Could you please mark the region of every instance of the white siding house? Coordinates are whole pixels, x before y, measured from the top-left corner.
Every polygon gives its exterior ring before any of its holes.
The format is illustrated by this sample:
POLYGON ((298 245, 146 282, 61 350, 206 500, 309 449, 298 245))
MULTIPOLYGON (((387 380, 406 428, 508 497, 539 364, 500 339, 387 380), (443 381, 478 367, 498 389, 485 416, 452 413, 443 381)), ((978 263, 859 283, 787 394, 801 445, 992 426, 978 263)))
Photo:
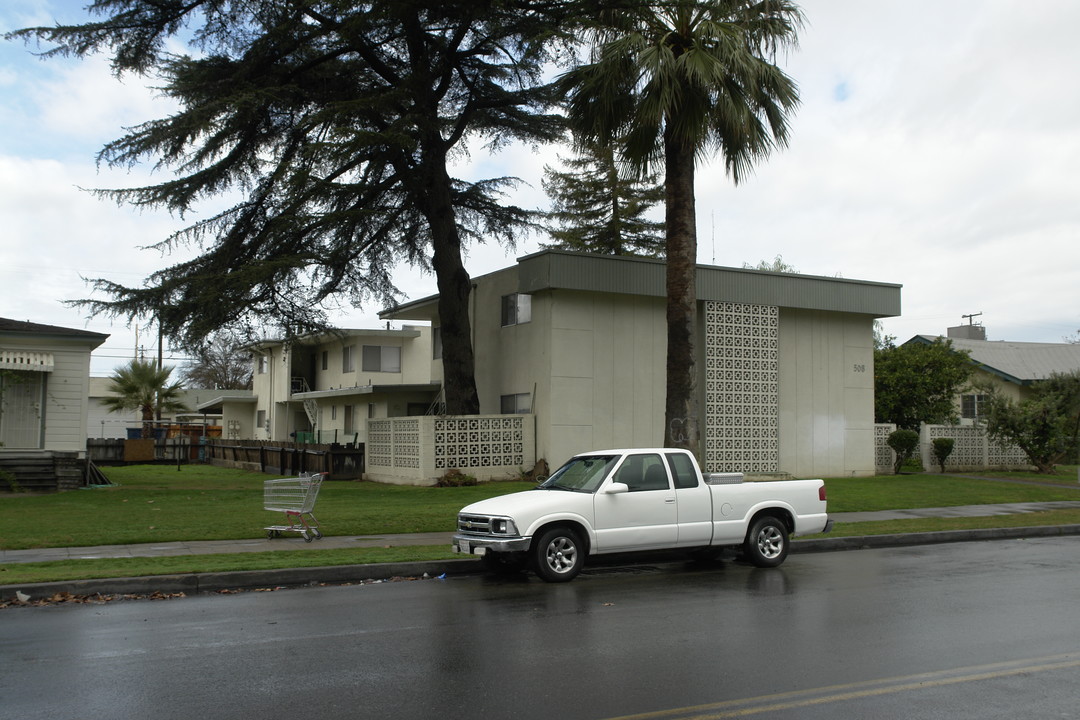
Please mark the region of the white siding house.
POLYGON ((0 452, 24 450, 48 450, 84 454, 86 446, 90 354, 109 337, 104 334, 0 318, 0 452))

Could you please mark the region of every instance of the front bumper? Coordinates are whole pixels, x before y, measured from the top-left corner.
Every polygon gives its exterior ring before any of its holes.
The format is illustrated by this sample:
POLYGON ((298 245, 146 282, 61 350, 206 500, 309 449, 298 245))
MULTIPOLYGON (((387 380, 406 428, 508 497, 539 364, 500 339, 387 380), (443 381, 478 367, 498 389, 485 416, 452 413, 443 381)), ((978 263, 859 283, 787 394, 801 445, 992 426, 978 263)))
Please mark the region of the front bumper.
POLYGON ((513 552, 524 552, 528 550, 531 543, 531 537, 517 537, 503 538, 463 534, 459 533, 452 537, 452 548, 453 552, 482 556, 490 552, 508 553, 513 552))

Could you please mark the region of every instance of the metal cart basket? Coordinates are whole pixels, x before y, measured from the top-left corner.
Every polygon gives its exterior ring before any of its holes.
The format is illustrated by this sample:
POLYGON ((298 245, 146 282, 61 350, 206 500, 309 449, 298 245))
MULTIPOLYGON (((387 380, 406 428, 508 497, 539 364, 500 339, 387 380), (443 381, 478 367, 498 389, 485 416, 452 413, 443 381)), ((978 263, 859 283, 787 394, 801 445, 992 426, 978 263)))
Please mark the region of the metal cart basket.
POLYGON ((318 522, 312 513, 318 494, 319 489, 326 473, 306 473, 294 478, 273 479, 264 481, 264 510, 284 513, 287 524, 272 525, 264 528, 269 538, 279 537, 283 532, 298 532, 307 543, 322 536, 318 522))

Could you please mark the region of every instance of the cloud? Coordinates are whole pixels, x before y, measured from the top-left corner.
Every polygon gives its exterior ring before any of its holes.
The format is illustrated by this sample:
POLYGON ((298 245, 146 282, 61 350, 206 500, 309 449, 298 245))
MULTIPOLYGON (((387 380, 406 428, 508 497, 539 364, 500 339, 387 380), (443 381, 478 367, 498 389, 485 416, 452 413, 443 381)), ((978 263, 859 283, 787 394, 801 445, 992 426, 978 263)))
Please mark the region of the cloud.
MULTIPOLYGON (((1080 51, 1071 37, 1080 20, 1080 4, 1054 0, 1023 7, 1011 0, 907 1, 805 0, 801 47, 781 62, 800 87, 803 104, 792 120, 790 147, 773 155, 735 188, 717 159, 699 166, 697 190, 699 261, 738 267, 779 256, 805 273, 903 284, 903 317, 886 321, 886 330, 903 340, 917 333, 936 333, 961 322, 961 315, 981 311, 991 339, 1057 341, 1080 328, 1077 288, 1080 284, 1080 203, 1076 202, 1075 168, 1080 165, 1080 93, 1072 92, 1080 51)), ((171 107, 136 77, 117 83, 104 59, 39 61, 11 43, 0 49, 0 81, 6 100, 0 107, 0 211, 5 222, 0 250, 1 315, 14 306, 30 320, 82 327, 80 312, 57 306, 57 299, 82 296, 86 289, 77 276, 99 269, 132 284, 175 259, 133 249, 163 239, 181 223, 161 213, 140 213, 95 199, 75 188, 138 184, 153 178, 144 166, 129 173, 95 169, 93 158, 103 143, 121 136, 123 127, 168 114, 171 107)), ((555 164, 558 149, 512 145, 493 155, 477 145, 458 160, 458 175, 474 179, 510 175, 523 179, 508 200, 529 208, 547 205, 540 186, 544 164, 555 164)), ((538 249, 540 237, 532 237, 511 252, 493 242, 467 249, 468 272, 476 276, 509 265, 515 257, 538 249)), ((4 27, 16 27, 13 12, 42 24, 59 9, 76 19, 75 3, 5 0, 0 15, 4 27)), ((412 300, 435 293, 434 277, 401 267, 397 282, 412 300)), ((342 313, 342 325, 376 325, 378 307, 342 313)))

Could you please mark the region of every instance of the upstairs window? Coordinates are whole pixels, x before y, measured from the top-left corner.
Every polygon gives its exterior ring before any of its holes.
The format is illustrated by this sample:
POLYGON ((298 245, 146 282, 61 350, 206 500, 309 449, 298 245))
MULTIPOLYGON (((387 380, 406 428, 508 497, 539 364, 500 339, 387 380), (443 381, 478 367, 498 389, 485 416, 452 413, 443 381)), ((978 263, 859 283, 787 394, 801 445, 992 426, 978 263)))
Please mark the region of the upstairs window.
POLYGON ((441 332, 441 327, 436 326, 432 328, 432 359, 437 360, 442 359, 443 354, 443 350, 441 332))
POLYGON ((351 345, 342 347, 342 373, 350 373, 355 371, 355 345, 351 345))
POLYGON ((509 326, 531 322, 531 296, 527 294, 519 293, 508 295, 502 297, 502 315, 501 322, 502 326, 509 326))
POLYGON ((397 346, 374 346, 364 345, 362 351, 362 371, 367 372, 375 372, 396 373, 401 372, 401 348, 397 346))

